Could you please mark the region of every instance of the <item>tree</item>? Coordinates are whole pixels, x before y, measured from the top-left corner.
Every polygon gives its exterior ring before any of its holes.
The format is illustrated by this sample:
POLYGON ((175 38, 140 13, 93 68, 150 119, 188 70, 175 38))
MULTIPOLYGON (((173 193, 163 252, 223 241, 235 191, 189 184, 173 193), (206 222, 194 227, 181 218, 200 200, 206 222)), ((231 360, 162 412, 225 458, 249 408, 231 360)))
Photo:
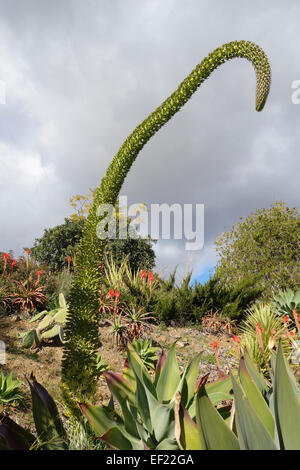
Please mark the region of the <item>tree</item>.
POLYGON ((65 223, 52 228, 45 229, 42 237, 35 239, 34 245, 31 249, 32 256, 38 261, 47 265, 54 272, 62 271, 67 265, 67 260, 68 256, 72 256, 73 264, 76 263, 76 248, 81 238, 84 224, 83 220, 75 222, 65 217, 65 223))
POLYGON ((244 278, 254 275, 260 276, 260 282, 264 289, 264 298, 270 297, 276 290, 290 287, 294 289, 299 288, 300 280, 300 214, 296 208, 289 209, 283 202, 277 202, 268 209, 259 209, 248 217, 237 224, 217 238, 215 242, 219 258, 216 273, 226 285, 235 285, 244 278))

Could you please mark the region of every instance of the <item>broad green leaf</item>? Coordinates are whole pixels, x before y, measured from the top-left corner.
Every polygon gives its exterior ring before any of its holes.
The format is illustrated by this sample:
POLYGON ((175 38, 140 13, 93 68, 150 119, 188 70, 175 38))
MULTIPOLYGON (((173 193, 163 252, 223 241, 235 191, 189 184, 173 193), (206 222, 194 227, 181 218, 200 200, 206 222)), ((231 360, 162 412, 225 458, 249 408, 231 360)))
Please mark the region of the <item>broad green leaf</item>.
POLYGON ((62 294, 64 293, 60 293, 59 296, 59 304, 61 308, 66 309, 67 309, 67 306, 64 295, 62 294))
POLYGON ((106 433, 101 436, 101 439, 106 442, 109 448, 116 450, 144 450, 144 446, 141 440, 131 439, 128 438, 125 433, 121 431, 119 427, 113 426, 115 427, 110 428, 106 433))
POLYGON ((232 383, 230 377, 226 377, 222 378, 213 382, 211 382, 205 385, 206 391, 208 395, 209 398, 214 406, 217 406, 221 401, 233 399, 232 388, 232 383))
POLYGON ((200 435, 201 440, 204 444, 204 448, 208 450, 239 450, 239 443, 234 433, 230 429, 216 409, 210 400, 208 396, 204 385, 199 387, 196 400, 196 421, 200 435))
POLYGON ((33 381, 33 385, 28 381, 31 390, 33 415, 36 429, 40 443, 43 449, 52 450, 67 449, 67 437, 55 403, 53 399, 44 387, 36 381, 34 377, 32 377, 33 381))
POLYGON ((168 438, 166 439, 165 439, 156 446, 156 450, 178 450, 178 446, 177 442, 173 439, 168 438))
POLYGON ((124 423, 118 414, 111 409, 105 408, 101 406, 96 406, 85 404, 79 404, 82 412, 89 422, 96 435, 96 436, 100 437, 104 434, 111 428, 117 426, 122 427, 124 423))
POLYGON ((131 344, 128 344, 127 349, 128 358, 130 366, 137 380, 139 377, 139 381, 146 386, 148 390, 152 393, 152 394, 156 399, 156 391, 154 386, 152 382, 146 367, 145 366, 136 351, 131 344))
POLYGON ((245 363, 244 359, 242 358, 239 365, 239 375, 242 387, 247 398, 262 421, 268 430, 274 440, 275 423, 271 412, 266 402, 254 381, 250 375, 245 363))
POLYGON ((246 348, 244 351, 244 359, 249 373, 256 384, 259 390, 263 393, 265 391, 267 393, 269 389, 266 381, 263 375, 257 368, 255 364, 249 354, 246 348))
POLYGON ((199 364, 201 353, 200 353, 189 363, 184 372, 181 378, 180 382, 174 395, 171 401, 173 402, 175 397, 178 390, 181 394, 181 399, 182 405, 188 407, 195 394, 195 386, 199 373, 199 364))
POLYGON ((241 450, 276 450, 277 448, 271 435, 252 406, 233 376, 231 376, 232 380, 235 400, 235 421, 241 450))
POLYGON ((126 431, 137 438, 138 437, 138 433, 135 421, 129 407, 129 402, 131 405, 135 405, 135 398, 134 393, 131 386, 129 382, 127 382, 121 374, 107 371, 104 374, 106 380, 109 388, 111 392, 118 401, 121 407, 124 419, 124 423, 126 431))
POLYGON ((206 448, 205 444, 202 439, 196 424, 192 419, 186 409, 179 403, 175 404, 175 436, 178 443, 180 449, 187 450, 205 450, 206 448))
POLYGON ((162 349, 161 353, 158 359, 156 366, 155 374, 154 385, 156 386, 162 369, 164 365, 166 358, 166 354, 164 349, 162 349))
POLYGON ((277 427, 280 444, 282 449, 289 450, 300 450, 300 406, 299 387, 291 370, 290 369, 284 356, 282 350, 281 342, 279 342, 275 371, 274 398, 274 405, 275 419, 277 427))
POLYGON ((176 392, 178 388, 180 381, 180 373, 179 368, 176 357, 175 348, 176 342, 171 347, 167 354, 166 360, 159 377, 156 388, 158 401, 161 403, 166 403, 170 401, 176 392))
POLYGON ((50 339, 58 335, 59 335, 59 330, 60 326, 59 325, 55 325, 54 327, 42 333, 41 336, 44 339, 50 339))

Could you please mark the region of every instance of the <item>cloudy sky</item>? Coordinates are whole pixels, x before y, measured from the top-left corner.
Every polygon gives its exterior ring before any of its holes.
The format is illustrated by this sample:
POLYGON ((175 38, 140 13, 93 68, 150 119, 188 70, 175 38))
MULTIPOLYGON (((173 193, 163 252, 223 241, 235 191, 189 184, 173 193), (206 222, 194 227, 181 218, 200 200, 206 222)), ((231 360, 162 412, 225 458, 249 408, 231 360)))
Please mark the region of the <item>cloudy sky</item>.
POLYGON ((111 159, 129 133, 173 91, 203 57, 215 48, 228 41, 245 39, 258 43, 268 55, 272 69, 272 87, 265 109, 260 113, 255 112, 255 76, 251 64, 244 60, 231 61, 218 69, 176 116, 153 137, 140 154, 124 184, 122 194, 128 196, 129 203, 203 203, 205 207, 205 247, 199 252, 186 252, 182 241, 162 241, 157 244, 158 269, 167 271, 178 265, 182 273, 187 267, 194 268, 194 275, 201 278, 217 263, 213 243, 217 235, 260 207, 268 207, 279 199, 290 205, 299 207, 300 141, 300 106, 292 103, 292 82, 300 79, 300 6, 298 0, 283 1, 193 0, 25 0, 0 0, 0 79, 6 90, 6 104, 0 104, 0 200, 1 222, 0 250, 21 253, 23 247, 32 246, 35 238, 42 235, 44 229, 61 223, 72 212, 68 199, 76 193, 85 194, 98 185, 111 159))

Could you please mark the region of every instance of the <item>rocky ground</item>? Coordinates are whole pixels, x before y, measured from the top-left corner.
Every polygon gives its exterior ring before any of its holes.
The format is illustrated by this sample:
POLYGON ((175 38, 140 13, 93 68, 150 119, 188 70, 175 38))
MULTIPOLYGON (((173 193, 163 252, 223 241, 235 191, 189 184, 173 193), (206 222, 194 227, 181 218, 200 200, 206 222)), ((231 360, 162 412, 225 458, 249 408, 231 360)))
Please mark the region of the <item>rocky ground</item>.
MULTIPOLYGON (((24 407, 13 408, 9 410, 9 414, 23 425, 32 425, 32 417, 30 403, 30 396, 25 377, 29 378, 32 371, 40 383, 44 385, 58 403, 59 407, 63 412, 63 406, 61 402, 60 385, 60 375, 62 355, 62 347, 55 342, 45 344, 37 350, 26 350, 22 348, 18 334, 33 328, 28 319, 15 315, 0 319, 0 339, 6 343, 6 364, 0 365, 0 369, 6 374, 13 370, 14 377, 23 381, 23 387, 27 398, 28 406, 24 407)), ((215 341, 220 343, 219 355, 221 366, 224 373, 228 373, 229 369, 235 368, 237 364, 234 355, 234 349, 231 337, 225 334, 212 334, 203 328, 194 326, 182 327, 173 326, 167 327, 163 324, 159 325, 145 325, 145 335, 153 340, 153 345, 167 349, 176 341, 176 350, 179 366, 183 370, 186 365, 197 353, 201 353, 201 358, 199 366, 199 374, 204 375, 210 373, 210 381, 219 378, 214 354, 210 344, 215 341)), ((126 356, 126 352, 117 348, 112 342, 111 326, 106 321, 100 324, 100 343, 99 352, 111 369, 121 373, 126 356)), ((98 402, 107 404, 110 394, 104 378, 100 376, 97 397, 98 402)))

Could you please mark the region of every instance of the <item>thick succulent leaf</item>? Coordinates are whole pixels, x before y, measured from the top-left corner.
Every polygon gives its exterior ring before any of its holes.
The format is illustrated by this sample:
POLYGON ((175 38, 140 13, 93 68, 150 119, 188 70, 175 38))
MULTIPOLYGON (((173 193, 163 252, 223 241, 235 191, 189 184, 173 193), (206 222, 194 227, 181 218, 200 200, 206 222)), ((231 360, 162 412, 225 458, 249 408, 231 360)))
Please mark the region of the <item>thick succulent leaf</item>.
POLYGON ((141 359, 131 344, 128 344, 127 349, 127 353, 130 366, 135 376, 137 381, 137 377, 141 383, 144 384, 153 396, 157 399, 155 388, 151 380, 151 378, 146 368, 141 359))
POLYGON ((151 417, 153 424, 153 429, 155 438, 157 442, 161 442, 165 439, 170 438, 174 436, 174 424, 175 426, 174 417, 174 413, 173 409, 166 405, 157 404, 156 406, 150 406, 151 417))
POLYGON ((156 366, 155 374, 154 385, 156 386, 161 372, 166 360, 166 353, 164 349, 162 349, 161 353, 158 359, 156 366))
POLYGON ((192 419, 187 411, 184 407, 180 402, 181 398, 179 391, 176 395, 175 402, 174 413, 175 411, 175 437, 178 444, 181 450, 205 450, 206 448, 205 444, 203 441, 202 436, 198 429, 196 423, 192 419))
POLYGON ((181 394, 181 401, 182 405, 188 408, 195 394, 195 386, 199 373, 199 364, 201 353, 200 353, 189 363, 184 372, 181 378, 180 382, 174 395, 171 401, 175 400, 175 397, 178 390, 181 394))
POLYGON ((235 400, 235 421, 241 450, 276 450, 277 448, 271 435, 250 403, 240 386, 238 384, 233 376, 231 376, 232 380, 235 400))
POLYGON ((121 418, 114 410, 100 406, 95 406, 87 404, 79 404, 82 412, 89 422, 96 435, 96 436, 100 437, 104 434, 110 429, 117 426, 121 429, 125 428, 123 427, 124 423, 121 418))
POLYGON ((107 445, 110 449, 117 450, 144 450, 144 445, 142 440, 138 440, 131 438, 118 427, 114 426, 115 427, 110 428, 106 433, 101 436, 101 438, 107 445))
POLYGON ((62 294, 64 293, 60 293, 59 296, 59 306, 63 309, 67 309, 67 306, 64 295, 62 294))
POLYGON ((48 314, 47 310, 43 310, 45 311, 40 312, 33 317, 31 318, 29 322, 31 323, 36 321, 42 318, 47 314, 48 314))
POLYGON ((35 329, 30 331, 23 337, 22 343, 22 347, 26 348, 26 349, 38 344, 38 339, 37 334, 35 329))
POLYGON ((244 358, 247 369, 252 378, 256 384, 259 390, 263 393, 268 392, 269 388, 265 379, 263 375, 257 368, 255 364, 249 354, 246 348, 244 351, 244 358))
POLYGON ((209 398, 214 406, 218 406, 221 401, 233 399, 232 388, 232 383, 230 377, 226 377, 222 378, 213 382, 206 384, 206 393, 208 394, 209 398))
POLYGON ((265 400, 251 376, 246 366, 244 359, 242 358, 239 365, 239 375, 241 384, 247 398, 254 409, 268 430, 274 440, 275 424, 274 419, 270 410, 265 400))
POLYGON ((300 450, 300 404, 299 387, 292 372, 289 367, 282 351, 281 343, 279 343, 276 362, 274 392, 274 405, 275 419, 278 431, 279 441, 282 449, 291 450, 300 450))
POLYGON ((41 335, 42 339, 50 339, 54 338, 54 337, 59 335, 59 325, 55 325, 55 326, 48 330, 44 331, 41 335))
POLYGON ((200 435, 201 440, 205 449, 210 450, 239 450, 239 443, 236 436, 230 429, 216 409, 208 397, 204 384, 199 387, 196 399, 196 421, 200 435))
POLYGON ((136 382, 134 373, 131 367, 130 366, 128 359, 126 359, 123 371, 123 376, 131 385, 134 391, 136 390, 136 382))
POLYGON ((62 344, 64 344, 66 340, 65 341, 65 337, 64 328, 61 326, 59 326, 59 338, 62 344))
POLYGON ((67 310, 66 308, 62 308, 54 315, 53 319, 58 323, 65 324, 67 316, 67 310))
POLYGON ((176 356, 175 348, 176 342, 171 347, 167 354, 166 360, 159 377, 156 388, 158 401, 161 403, 168 403, 172 399, 178 388, 180 381, 180 372, 176 356))
POLYGON ((67 437, 55 403, 53 399, 44 387, 35 380, 34 376, 30 376, 33 381, 32 385, 28 380, 31 391, 33 414, 35 425, 39 440, 39 442, 43 449, 54 450, 67 449, 67 437))
POLYGON ((156 446, 156 450, 178 450, 178 445, 175 439, 167 438, 162 441, 156 446))
POLYGON ((49 314, 45 316, 39 324, 38 327, 39 330, 41 331, 47 328, 48 328, 54 324, 54 318, 50 315, 49 314))
POLYGON ((18 425, 12 420, 7 416, 0 415, 0 437, 5 443, 5 448, 8 450, 29 450, 36 440, 34 436, 28 431, 27 431, 18 425))
POLYGON ((118 401, 120 396, 123 398, 127 398, 131 404, 135 405, 135 396, 133 388, 131 384, 126 380, 122 374, 110 371, 105 371, 103 374, 106 380, 108 386, 111 392, 115 397, 118 401))
POLYGON ((135 395, 131 385, 123 376, 122 374, 106 371, 104 374, 106 380, 109 388, 114 397, 117 399, 121 407, 126 431, 136 437, 139 436, 136 425, 135 420, 131 412, 129 405, 136 406, 135 395))

